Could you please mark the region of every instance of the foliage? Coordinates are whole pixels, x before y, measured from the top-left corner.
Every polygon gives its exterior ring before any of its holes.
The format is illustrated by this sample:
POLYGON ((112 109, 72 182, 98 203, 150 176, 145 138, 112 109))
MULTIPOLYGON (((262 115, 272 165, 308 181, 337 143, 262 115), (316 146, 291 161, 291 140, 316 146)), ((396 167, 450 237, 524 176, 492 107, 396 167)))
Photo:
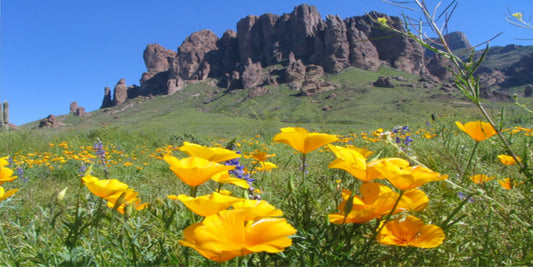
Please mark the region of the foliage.
MULTIPOLYGON (((394 109, 369 113, 336 113, 337 119, 319 113, 313 101, 294 108, 285 88, 279 87, 279 98, 258 100, 256 107, 242 106, 234 100, 246 95, 245 91, 229 93, 205 90, 198 96, 193 85, 182 92, 201 99, 219 98, 220 102, 205 102, 205 109, 216 113, 206 114, 191 103, 173 96, 156 98, 124 109, 123 113, 113 110, 96 111, 92 119, 67 118, 75 126, 67 130, 0 132, 2 157, 0 161, 0 263, 7 266, 32 265, 76 266, 85 265, 214 265, 218 262, 249 266, 445 265, 533 265, 532 177, 531 170, 533 132, 530 114, 520 108, 510 112, 480 99, 475 70, 483 58, 470 57, 466 62, 446 49, 445 40, 441 38, 444 50, 423 44, 453 61, 458 91, 480 111, 480 116, 437 116, 435 120, 409 119, 391 113, 394 109), (278 111, 265 103, 292 107, 278 111), (289 127, 282 121, 290 121, 302 127, 289 127), (234 114, 228 114, 230 104, 237 107, 234 114), (177 100, 183 107, 167 104, 177 100), (114 123, 101 127, 102 120, 114 123)), ((375 73, 350 69, 328 79, 350 81, 338 94, 356 91, 363 94, 362 104, 378 91, 385 91, 384 104, 391 104, 397 91, 363 88, 351 76, 373 80, 375 73)), ((401 105, 407 115, 417 109, 427 112, 441 108, 433 103, 424 108, 412 101, 401 105)), ((432 30, 440 30, 424 1, 417 1, 432 30)), ((339 103, 339 109, 347 112, 349 104, 339 103)), ((327 96, 323 95, 312 99, 328 102, 327 96)), ((408 32, 409 36, 423 42, 419 35, 408 32)), ((383 27, 387 27, 387 20, 377 20, 383 27)))

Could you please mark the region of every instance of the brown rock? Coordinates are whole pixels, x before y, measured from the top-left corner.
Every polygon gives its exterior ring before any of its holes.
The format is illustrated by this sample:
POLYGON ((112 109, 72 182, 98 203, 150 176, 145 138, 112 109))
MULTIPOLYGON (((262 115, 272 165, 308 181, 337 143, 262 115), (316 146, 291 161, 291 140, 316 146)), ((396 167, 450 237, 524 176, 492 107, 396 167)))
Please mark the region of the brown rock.
POLYGON ((235 31, 231 30, 227 30, 219 40, 216 45, 219 47, 221 56, 220 61, 220 70, 216 69, 217 64, 213 64, 215 68, 216 73, 222 74, 230 73, 235 69, 236 65, 239 61, 239 49, 237 35, 235 31))
POLYGON ((372 11, 366 15, 358 17, 354 17, 358 29, 366 34, 376 48, 379 55, 380 60, 387 62, 391 67, 411 73, 422 75, 427 72, 424 63, 424 49, 422 45, 403 34, 398 34, 384 28, 376 22, 377 18, 386 18, 390 26, 401 32, 406 32, 403 26, 403 22, 399 17, 395 17, 372 11))
POLYGON ((126 101, 128 94, 127 92, 128 90, 126 83, 124 78, 122 78, 117 84, 114 88, 113 105, 114 106, 124 103, 126 101))
POLYGON ((84 116, 86 114, 85 109, 84 107, 79 106, 77 102, 75 101, 70 104, 69 114, 71 114, 78 117, 84 116))
POLYGON ((323 77, 324 73, 324 71, 323 67, 318 65, 311 64, 306 66, 306 72, 305 79, 308 80, 317 80, 323 77))
POLYGON ((260 87, 256 87, 250 90, 249 94, 248 94, 247 98, 251 98, 261 96, 267 94, 269 92, 268 88, 261 86, 260 87))
POLYGON ((321 55, 323 54, 323 43, 320 42, 318 33, 324 30, 324 23, 319 12, 318 11, 315 6, 303 4, 294 8, 293 12, 290 15, 288 22, 289 31, 284 34, 289 35, 291 51, 294 53, 296 58, 309 59, 309 63, 317 63, 322 59, 321 55))
POLYGON ((252 88, 260 85, 263 83, 265 76, 263 72, 263 69, 260 62, 253 63, 251 59, 249 57, 244 67, 244 71, 243 71, 241 79, 243 88, 252 88))
POLYGON ((40 120, 38 128, 56 128, 60 125, 59 124, 55 116, 54 115, 50 115, 45 118, 41 120, 40 120))
POLYGON ((350 51, 350 46, 348 40, 346 26, 343 20, 338 16, 328 15, 326 18, 324 36, 324 42, 325 48, 324 57, 324 68, 327 73, 338 73, 350 65, 349 57, 350 51))
POLYGON ((169 59, 176 56, 176 52, 166 49, 158 44, 148 44, 143 53, 143 58, 148 72, 161 72, 169 70, 169 59))
POLYGON ((177 71, 179 79, 188 80, 202 80, 208 77, 210 68, 207 57, 209 52, 216 50, 218 38, 214 33, 209 30, 201 30, 203 31, 196 32, 187 37, 180 47, 178 48, 177 59, 177 71))
POLYGON ((167 73, 172 63, 172 61, 176 55, 176 52, 166 49, 158 44, 148 44, 144 51, 143 56, 147 72, 143 73, 140 81, 141 87, 138 94, 142 95, 157 94, 164 93, 166 88, 167 80, 167 73))
POLYGON ((76 113, 76 112, 78 108, 79 107, 77 102, 75 101, 71 103, 70 106, 69 110, 69 114, 73 114, 76 113))
POLYGON ((373 86, 378 87, 380 87, 393 88, 394 86, 393 82, 391 77, 386 77, 380 76, 373 84, 373 86))
POLYGON ((533 85, 531 84, 529 84, 529 86, 528 84, 524 90, 524 95, 525 97, 529 97, 533 95, 533 85))
POLYGON ((102 103, 102 104, 100 107, 100 109, 109 107, 113 106, 113 103, 111 94, 111 90, 107 85, 104 89, 104 97, 102 103))
POLYGON ((357 19, 353 17, 346 19, 347 29, 347 36, 350 47, 350 62, 351 66, 362 69, 374 71, 378 69, 381 65, 381 61, 378 54, 377 50, 369 39, 365 32, 357 28, 357 19))
POLYGON ((289 53, 289 64, 286 70, 285 71, 285 82, 289 83, 292 82, 296 82, 303 81, 305 78, 306 68, 305 66, 300 59, 296 60, 293 52, 289 53))

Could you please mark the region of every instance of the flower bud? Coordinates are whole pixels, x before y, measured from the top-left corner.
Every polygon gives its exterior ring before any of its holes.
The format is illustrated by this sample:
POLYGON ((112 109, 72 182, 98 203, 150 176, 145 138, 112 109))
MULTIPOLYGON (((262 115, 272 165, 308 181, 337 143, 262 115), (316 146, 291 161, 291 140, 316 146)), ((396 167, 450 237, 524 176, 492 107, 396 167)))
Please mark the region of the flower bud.
POLYGON ((68 188, 68 186, 66 187, 57 193, 56 200, 59 202, 61 202, 64 198, 66 194, 66 192, 68 188))

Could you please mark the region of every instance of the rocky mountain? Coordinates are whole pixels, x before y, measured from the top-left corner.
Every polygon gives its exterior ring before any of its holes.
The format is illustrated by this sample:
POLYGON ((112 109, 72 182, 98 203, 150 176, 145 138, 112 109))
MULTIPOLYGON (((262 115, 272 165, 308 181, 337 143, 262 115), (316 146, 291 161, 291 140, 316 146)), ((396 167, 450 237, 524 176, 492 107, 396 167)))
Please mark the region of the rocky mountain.
MULTIPOLYGON (((448 63, 443 59, 428 53, 422 45, 402 35, 386 30, 377 22, 377 18, 386 18, 390 25, 400 31, 405 31, 401 18, 375 12, 343 19, 338 16, 328 15, 324 20, 315 6, 303 4, 294 8, 293 12, 280 15, 267 13, 260 16, 249 15, 237 22, 236 31, 228 30, 219 38, 208 29, 193 33, 183 41, 176 51, 164 48, 158 44, 148 44, 142 55, 147 69, 142 75, 139 86, 127 86, 125 80, 121 79, 115 87, 113 94, 107 86, 101 108, 115 106, 135 97, 165 94, 170 95, 187 85, 211 79, 220 87, 230 90, 240 88, 256 88, 253 92, 261 94, 266 93, 261 87, 268 84, 275 85, 284 83, 306 95, 334 89, 336 85, 325 82, 321 78, 324 73, 338 73, 349 67, 353 67, 368 70, 376 70, 384 64, 393 68, 418 75, 430 83, 449 80, 451 76, 446 69, 448 63)), ((525 81, 533 81, 533 75, 530 70, 533 63, 533 52, 515 67, 506 70, 482 69, 487 86, 503 85, 510 80, 509 75, 525 81)), ((447 34, 448 41, 456 49, 470 49, 471 47, 465 35, 459 32, 447 34)))

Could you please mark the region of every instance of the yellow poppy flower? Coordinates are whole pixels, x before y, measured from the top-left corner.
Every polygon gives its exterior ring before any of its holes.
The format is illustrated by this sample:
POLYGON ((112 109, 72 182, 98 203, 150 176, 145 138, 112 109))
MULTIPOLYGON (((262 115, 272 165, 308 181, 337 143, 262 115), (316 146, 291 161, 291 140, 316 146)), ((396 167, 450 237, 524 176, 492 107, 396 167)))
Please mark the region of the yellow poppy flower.
POLYGON ((215 215, 206 217, 201 223, 191 225, 184 230, 184 240, 178 241, 181 245, 195 249, 203 256, 212 260, 219 262, 223 262, 234 258, 238 256, 242 256, 257 252, 277 253, 282 251, 293 243, 289 236, 297 232, 285 219, 277 218, 266 218, 255 221, 245 221, 244 210, 224 210, 215 215))
POLYGON ((337 159, 332 162, 328 165, 328 168, 334 168, 341 169, 349 173, 353 176, 366 182, 367 181, 366 162, 366 158, 362 155, 355 149, 347 147, 342 147, 329 144, 328 146, 332 152, 336 155, 337 159))
MULTIPOLYGON (((360 188, 361 197, 354 195, 351 210, 347 215, 345 210, 346 204, 352 194, 349 190, 343 189, 342 194, 343 201, 338 207, 339 213, 329 214, 329 221, 335 224, 350 223, 362 223, 367 222, 375 218, 380 218, 390 212, 401 195, 393 191, 388 187, 379 183, 364 183, 360 188)), ((417 189, 411 189, 404 193, 394 212, 395 213, 406 211, 419 211, 427 207, 429 200, 425 193, 417 189)))
POLYGON ((442 175, 427 168, 420 166, 408 166, 408 162, 403 160, 386 160, 375 166, 376 170, 397 188, 401 190, 406 190, 418 187, 428 182, 437 181, 447 179, 448 175, 442 175))
POLYGON ((497 133, 490 123, 485 122, 481 121, 474 121, 465 123, 464 125, 460 122, 456 121, 455 123, 459 129, 466 133, 473 139, 476 141, 482 141, 489 138, 497 133))
POLYGON ((84 183, 91 193, 99 197, 104 198, 108 197, 115 194, 124 192, 129 189, 127 184, 123 183, 116 179, 111 179, 101 180, 87 173, 82 179, 84 183))
POLYGON ((0 160, 0 167, 3 167, 9 165, 8 156, 4 156, 6 157, 1 157, 0 160))
POLYGON ((11 182, 17 178, 17 176, 13 176, 13 171, 10 169, 6 167, 2 166, 0 166, 0 185, 1 185, 6 182, 11 182))
POLYGON ((503 188, 508 190, 512 189, 512 186, 510 178, 505 178, 502 180, 498 180, 498 181, 502 187, 503 188))
MULTIPOLYGON (((508 155, 502 154, 497 156, 499 157, 498 158, 502 164, 507 165, 512 165, 517 164, 517 163, 513 157, 508 155)), ((520 161, 521 161, 519 157, 518 159, 520 161)))
POLYGON ((3 201, 14 195, 19 189, 13 189, 9 190, 6 192, 4 188, 0 186, 0 201, 3 201))
POLYGON ((283 212, 275 207, 264 200, 240 199, 240 201, 236 202, 232 205, 235 210, 244 210, 245 221, 253 220, 257 220, 261 218, 270 217, 278 217, 283 215, 283 212))
POLYGON ((173 171, 176 176, 185 183, 190 186, 197 186, 207 181, 216 174, 222 172, 230 170, 236 167, 234 166, 228 166, 222 165, 213 161, 210 161, 200 157, 192 157, 181 159, 172 156, 168 155, 164 155, 164 159, 170 166, 169 168, 173 171))
POLYGON ((431 224, 425 225, 423 221, 418 218, 410 215, 402 219, 390 221, 386 224, 376 238, 379 243, 387 245, 406 246, 410 246, 424 248, 433 248, 439 246, 445 238, 445 235, 443 231, 440 227, 431 224))
POLYGON ((134 209, 139 211, 145 209, 148 205, 148 203, 140 204, 141 200, 137 197, 139 193, 130 188, 126 191, 109 196, 104 198, 107 202, 107 206, 110 208, 115 209, 120 213, 124 215, 126 206, 133 206, 134 209), (122 199, 121 200, 118 207, 116 207, 118 199, 122 199))
POLYGON ((287 144, 296 150, 300 152, 305 154, 310 152, 320 147, 333 142, 338 141, 338 138, 334 135, 313 132, 309 133, 306 129, 298 127, 287 127, 281 129, 281 132, 274 136, 273 141, 287 144))
POLYGON ((385 179, 387 176, 386 170, 386 166, 391 165, 397 166, 400 168, 408 167, 410 165, 408 161, 400 158, 383 158, 372 161, 367 164, 367 171, 365 181, 369 181, 375 179, 385 179))
POLYGON ((240 187, 244 189, 248 189, 250 186, 246 180, 238 178, 232 177, 230 176, 228 172, 221 172, 216 174, 210 179, 222 184, 227 183, 235 185, 240 187))
MULTIPOLYGON (((233 204, 242 200, 240 198, 234 197, 213 192, 213 194, 196 197, 192 197, 182 194, 178 195, 175 199, 180 201, 188 208, 195 213, 201 216, 209 216, 217 213, 228 208, 233 204)), ((172 200, 174 197, 169 196, 172 200)))
POLYGON ((474 183, 479 184, 481 184, 489 181, 493 179, 494 179, 494 177, 490 177, 486 175, 482 174, 476 174, 478 175, 474 175, 470 178, 474 183))
POLYGON ((183 143, 185 144, 178 149, 184 152, 191 157, 199 157, 207 160, 216 162, 218 163, 237 158, 242 156, 234 151, 223 148, 217 147, 207 147, 197 144, 186 142, 183 143))
POLYGON ((268 158, 273 157, 277 154, 269 154, 265 151, 257 151, 253 153, 252 152, 251 157, 254 159, 260 162, 266 161, 268 158))
POLYGON ((268 172, 274 169, 279 167, 275 164, 271 162, 260 161, 260 166, 255 169, 258 171, 268 171, 268 172))

